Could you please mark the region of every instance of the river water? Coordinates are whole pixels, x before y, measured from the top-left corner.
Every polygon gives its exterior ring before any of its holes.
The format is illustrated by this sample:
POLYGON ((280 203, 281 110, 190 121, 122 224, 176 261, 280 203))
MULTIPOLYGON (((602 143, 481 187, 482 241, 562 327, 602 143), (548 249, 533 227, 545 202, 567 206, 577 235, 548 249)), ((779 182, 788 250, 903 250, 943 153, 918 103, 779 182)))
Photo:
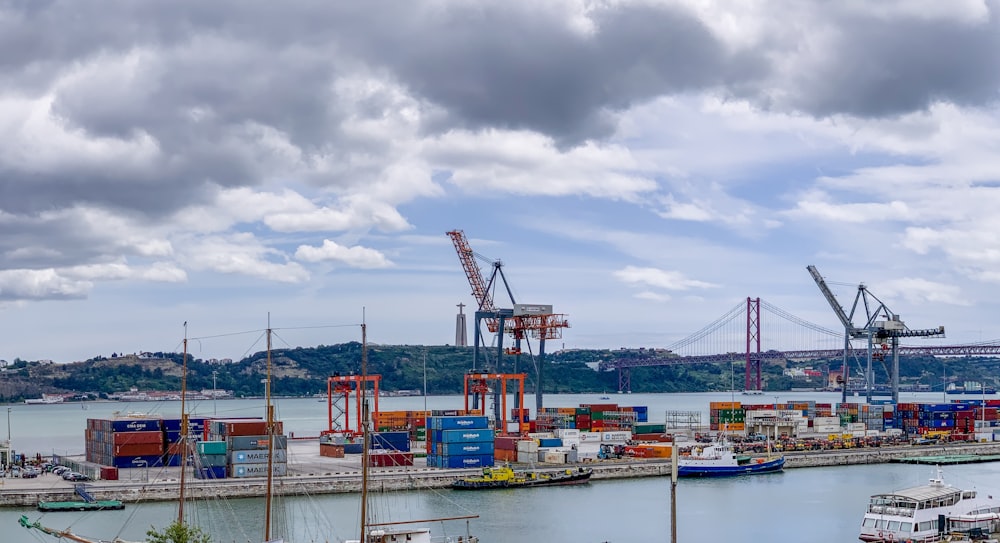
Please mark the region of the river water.
MULTIPOLYGON (((777 474, 714 480, 681 480, 677 488, 677 540, 683 542, 743 541, 845 543, 857 541, 858 527, 870 494, 922 484, 934 474, 931 466, 885 464, 881 465, 793 469, 777 474)), ((428 490, 378 495, 371 506, 384 517, 433 518, 478 514, 468 525, 483 542, 670 542, 670 482, 667 477, 593 482, 586 486, 486 492, 428 490)), ((70 454, 82 452, 84 419, 109 417, 115 412, 146 412, 175 418, 179 412, 179 402, 109 403, 30 406, 10 405, 10 432, 15 449, 31 452, 70 454)), ((39 532, 18 527, 17 520, 22 513, 48 526, 107 539, 141 540, 149 526, 162 526, 176 516, 176 503, 148 503, 128 506, 122 511, 42 514, 32 509, 0 509, 0 543, 57 541, 39 532)), ((357 536, 360 501, 358 495, 323 495, 282 498, 276 501, 274 532, 290 543, 343 541, 357 536)), ((262 541, 262 499, 220 500, 190 503, 185 507, 190 519, 213 535, 215 543, 262 541)), ((598 395, 547 395, 546 406, 573 406, 583 403, 614 403, 649 406, 650 422, 662 421, 667 410, 703 412, 702 420, 707 422, 709 401, 730 401, 730 393, 611 395, 611 400, 600 400, 598 395)), ((276 410, 288 433, 315 435, 326 426, 326 405, 314 399, 276 400, 276 410)), ((944 478, 953 484, 989 493, 1000 492, 1000 463, 987 463, 947 467, 944 478)), ((202 401, 193 406, 196 415, 228 417, 264 415, 261 400, 202 401)), ((821 403, 837 403, 839 396, 833 393, 778 393, 777 402, 814 400, 821 403)), ((382 410, 424 409, 423 397, 380 399, 382 410)), ((462 409, 460 396, 428 397, 428 409, 462 409)), ((463 535, 466 521, 429 524, 435 534, 463 535)), ((776 401, 775 395, 737 397, 737 401, 760 404, 776 401)), ((941 395, 903 395, 900 401, 941 401, 941 395)), ((53 487, 68 484, 51 476, 53 487)))

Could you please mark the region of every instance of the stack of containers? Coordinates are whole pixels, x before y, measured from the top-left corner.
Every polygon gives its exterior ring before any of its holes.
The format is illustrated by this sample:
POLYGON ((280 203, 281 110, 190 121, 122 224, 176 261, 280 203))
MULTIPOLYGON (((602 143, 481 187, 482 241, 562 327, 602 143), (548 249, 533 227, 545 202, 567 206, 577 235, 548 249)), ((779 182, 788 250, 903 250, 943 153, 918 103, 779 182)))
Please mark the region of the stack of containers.
POLYGON ((864 404, 859 407, 858 416, 858 422, 863 423, 866 430, 871 431, 878 431, 880 432, 884 430, 884 419, 885 405, 872 405, 864 404))
POLYGON ((196 446, 195 469, 195 477, 202 479, 219 479, 226 478, 227 472, 227 445, 226 441, 199 441, 196 446))
POLYGON ((85 434, 86 461, 117 468, 150 467, 161 465, 164 451, 164 437, 162 431, 162 418, 122 418, 120 419, 88 419, 85 434))
MULTIPOLYGON (((267 422, 259 419, 213 419, 208 422, 208 441, 225 441, 228 460, 228 476, 238 478, 267 476, 269 440, 267 433, 267 422)), ((283 424, 279 421, 275 421, 273 452, 271 459, 272 475, 283 476, 287 474, 287 438, 283 433, 283 424)))
POLYGON ((410 432, 404 429, 403 431, 371 433, 369 443, 370 452, 369 457, 369 465, 376 467, 413 466, 413 454, 410 450, 410 432))
POLYGON ((745 411, 740 402, 710 402, 710 430, 715 431, 725 430, 728 431, 741 432, 745 430, 745 411))
MULTIPOLYGON (((184 446, 181 442, 182 432, 181 419, 164 419, 162 424, 164 435, 165 450, 163 460, 163 465, 173 467, 180 466, 183 459, 183 452, 184 446)), ((188 435, 189 441, 196 441, 204 435, 205 418, 188 418, 188 435)))
POLYGON ((487 416, 435 416, 428 418, 427 467, 450 468, 477 467, 490 466, 494 465, 494 432, 489 428, 487 416))
POLYGON ((494 444, 494 458, 496 463, 505 462, 517 462, 518 442, 525 440, 519 436, 496 436, 494 444))

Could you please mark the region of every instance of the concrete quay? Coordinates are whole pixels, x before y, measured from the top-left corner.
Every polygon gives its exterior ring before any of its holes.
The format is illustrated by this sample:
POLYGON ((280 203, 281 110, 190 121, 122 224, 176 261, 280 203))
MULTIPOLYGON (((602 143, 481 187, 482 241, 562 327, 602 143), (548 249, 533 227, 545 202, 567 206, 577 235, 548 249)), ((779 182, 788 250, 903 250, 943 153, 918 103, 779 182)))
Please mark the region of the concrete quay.
MULTIPOLYGON (((316 442, 289 443, 288 476, 273 479, 272 491, 276 495, 299 495, 361 492, 360 456, 336 459, 319 456, 316 442)), ((906 458, 953 455, 992 456, 1000 455, 1000 442, 919 446, 909 446, 821 451, 805 451, 785 452, 787 469, 832 466, 886 463, 906 458)), ((180 468, 120 469, 120 481, 96 481, 87 483, 88 491, 98 500, 120 500, 127 503, 147 501, 173 501, 178 499, 180 468)), ((370 490, 415 490, 447 487, 457 478, 478 473, 480 469, 429 469, 418 458, 415 466, 403 468, 371 468, 370 473, 370 490)), ((50 473, 34 479, 0 479, 0 507, 35 507, 39 501, 75 501, 79 499, 74 493, 74 484, 50 473)), ((536 466, 539 471, 574 469, 582 465, 594 468, 594 481, 614 479, 670 476, 670 461, 657 459, 632 459, 594 462, 582 464, 536 466)), ((262 478, 231 478, 219 480, 203 480, 185 477, 185 495, 191 499, 259 497, 266 493, 266 480, 262 478)))

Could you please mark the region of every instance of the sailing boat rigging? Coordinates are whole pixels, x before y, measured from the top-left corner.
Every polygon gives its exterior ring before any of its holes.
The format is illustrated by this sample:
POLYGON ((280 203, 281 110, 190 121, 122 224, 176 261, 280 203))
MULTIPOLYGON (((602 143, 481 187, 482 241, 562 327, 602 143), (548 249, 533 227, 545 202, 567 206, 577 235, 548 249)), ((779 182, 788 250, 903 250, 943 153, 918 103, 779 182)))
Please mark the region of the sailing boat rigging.
MULTIPOLYGON (((363 444, 361 468, 362 472, 360 540, 349 540, 345 543, 392 543, 397 542, 418 543, 435 543, 444 539, 432 537, 428 528, 420 527, 403 528, 402 526, 422 523, 467 520, 478 518, 478 514, 453 517, 415 520, 373 522, 369 517, 368 496, 371 437, 371 419, 367 391, 367 348, 366 325, 363 321, 361 325, 362 335, 362 348, 360 394, 363 400, 362 439, 363 444)), ((479 543, 478 537, 471 535, 467 528, 465 536, 458 536, 458 543, 479 543)))

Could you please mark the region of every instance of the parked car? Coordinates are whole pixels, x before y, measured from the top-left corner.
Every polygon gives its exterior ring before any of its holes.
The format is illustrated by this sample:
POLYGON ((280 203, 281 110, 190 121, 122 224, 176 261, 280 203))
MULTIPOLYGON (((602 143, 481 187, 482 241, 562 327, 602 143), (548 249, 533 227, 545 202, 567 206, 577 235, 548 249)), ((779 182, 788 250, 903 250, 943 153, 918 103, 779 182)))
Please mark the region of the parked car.
POLYGON ((65 473, 72 471, 71 469, 65 466, 57 466, 53 468, 52 473, 56 474, 57 475, 62 475, 65 473))
POLYGON ((37 478, 41 472, 39 470, 33 467, 26 467, 21 470, 21 478, 37 478))
POLYGON ((62 477, 64 480, 71 481, 88 481, 91 479, 83 474, 76 472, 71 471, 63 474, 62 477))

